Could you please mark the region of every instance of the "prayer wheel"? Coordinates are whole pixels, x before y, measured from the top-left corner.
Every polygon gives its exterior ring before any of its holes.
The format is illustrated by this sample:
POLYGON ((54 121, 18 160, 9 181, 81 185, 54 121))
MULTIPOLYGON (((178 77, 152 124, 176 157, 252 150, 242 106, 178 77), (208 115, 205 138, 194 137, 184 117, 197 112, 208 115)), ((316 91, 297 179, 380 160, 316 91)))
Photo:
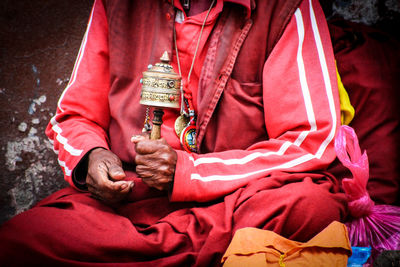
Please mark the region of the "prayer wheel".
POLYGON ((163 108, 180 108, 180 99, 181 77, 174 71, 172 66, 169 63, 170 59, 166 50, 160 58, 161 62, 154 65, 149 65, 148 70, 143 72, 143 77, 141 81, 142 85, 140 101, 140 104, 154 108, 153 112, 154 114, 153 121, 153 125, 150 138, 151 140, 159 139, 161 135, 161 128, 163 112, 163 108))

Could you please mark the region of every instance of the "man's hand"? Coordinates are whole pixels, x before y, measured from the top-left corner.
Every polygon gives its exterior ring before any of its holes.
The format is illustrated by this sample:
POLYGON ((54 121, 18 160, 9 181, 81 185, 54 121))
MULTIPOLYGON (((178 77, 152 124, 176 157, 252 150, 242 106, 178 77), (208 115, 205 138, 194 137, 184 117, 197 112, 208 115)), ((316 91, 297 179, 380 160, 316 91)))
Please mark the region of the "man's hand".
POLYGON ((153 187, 159 190, 167 190, 172 186, 177 160, 177 154, 171 146, 167 143, 165 139, 151 140, 148 137, 140 135, 136 135, 131 138, 131 140, 135 145, 136 155, 135 159, 136 165, 136 172, 138 175, 148 186, 153 187))
POLYGON ((103 201, 106 203, 111 204, 116 203, 124 199, 128 194, 133 186, 133 181, 122 181, 126 176, 122 168, 121 160, 115 154, 108 150, 101 148, 96 148, 89 153, 88 170, 86 181, 89 191, 94 197, 103 201))

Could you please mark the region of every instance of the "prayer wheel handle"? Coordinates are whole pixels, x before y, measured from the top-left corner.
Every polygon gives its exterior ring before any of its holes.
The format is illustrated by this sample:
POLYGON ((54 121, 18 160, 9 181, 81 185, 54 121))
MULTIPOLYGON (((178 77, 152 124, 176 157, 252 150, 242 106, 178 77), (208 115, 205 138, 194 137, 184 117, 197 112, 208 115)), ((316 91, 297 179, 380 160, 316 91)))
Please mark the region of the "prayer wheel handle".
POLYGON ((150 136, 151 141, 152 140, 156 140, 161 138, 161 126, 163 122, 162 119, 163 114, 164 116, 164 112, 163 110, 159 108, 155 108, 153 112, 154 115, 153 118, 152 122, 153 124, 150 136))

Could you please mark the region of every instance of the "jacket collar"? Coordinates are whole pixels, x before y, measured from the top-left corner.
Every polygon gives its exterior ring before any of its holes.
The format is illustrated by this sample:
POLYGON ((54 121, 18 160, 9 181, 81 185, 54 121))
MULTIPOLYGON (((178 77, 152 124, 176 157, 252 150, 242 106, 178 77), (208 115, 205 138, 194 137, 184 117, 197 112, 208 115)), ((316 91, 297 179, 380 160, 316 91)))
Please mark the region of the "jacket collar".
MULTIPOLYGON (((223 3, 228 2, 238 4, 246 8, 247 12, 247 18, 249 18, 251 14, 251 12, 255 7, 255 0, 217 0, 218 2, 222 1, 223 3)), ((181 5, 179 1, 180 0, 174 0, 175 4, 175 6, 179 8, 180 9, 182 9, 181 5)), ((171 0, 168 0, 168 2, 171 2, 171 0)))

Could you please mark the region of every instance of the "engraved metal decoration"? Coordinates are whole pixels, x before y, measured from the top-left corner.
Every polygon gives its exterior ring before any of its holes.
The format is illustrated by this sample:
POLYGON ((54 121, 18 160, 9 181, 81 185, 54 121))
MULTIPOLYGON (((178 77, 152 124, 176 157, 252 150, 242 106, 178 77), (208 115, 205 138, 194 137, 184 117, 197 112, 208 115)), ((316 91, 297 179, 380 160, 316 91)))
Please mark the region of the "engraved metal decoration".
POLYGON ((149 65, 149 69, 143 73, 142 83, 142 87, 140 103, 141 104, 154 107, 169 108, 180 108, 180 93, 181 77, 175 72, 170 64, 169 65, 170 59, 166 50, 160 59, 161 62, 154 65, 155 66, 149 65))
POLYGON ((141 81, 142 85, 140 104, 152 107, 154 107, 153 127, 149 138, 153 140, 161 138, 161 131, 162 117, 164 113, 162 109, 165 108, 180 108, 180 97, 181 77, 174 71, 172 66, 169 63, 170 59, 166 50, 160 58, 161 62, 154 65, 149 65, 147 71, 143 72, 143 77, 141 81))

